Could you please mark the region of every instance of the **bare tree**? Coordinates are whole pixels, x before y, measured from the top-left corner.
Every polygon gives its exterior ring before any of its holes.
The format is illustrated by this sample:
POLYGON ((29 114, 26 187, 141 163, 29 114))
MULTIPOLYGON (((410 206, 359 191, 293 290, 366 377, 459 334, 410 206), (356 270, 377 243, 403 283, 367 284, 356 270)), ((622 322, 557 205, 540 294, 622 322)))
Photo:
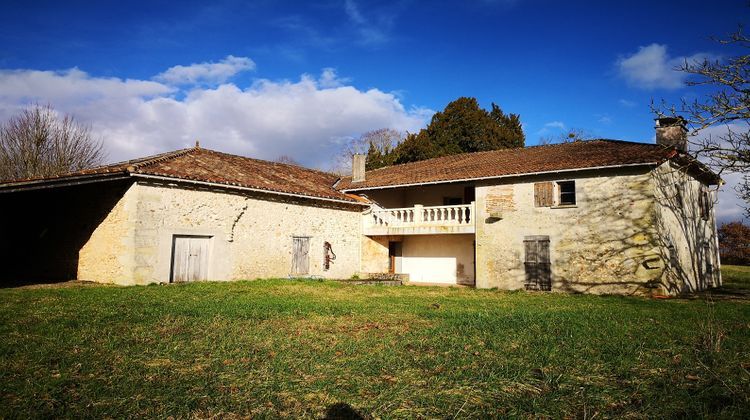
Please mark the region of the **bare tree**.
POLYGON ((545 145, 563 143, 568 143, 578 141, 590 140, 594 138, 589 132, 583 129, 579 128, 571 128, 571 129, 556 136, 549 136, 540 138, 538 144, 541 145, 545 145))
POLYGON ((288 155, 284 154, 282 154, 275 159, 274 162, 299 166, 300 165, 295 159, 288 155))
POLYGON ((342 174, 348 174, 351 170, 352 156, 355 154, 367 154, 372 150, 378 153, 382 156, 394 149, 404 139, 405 135, 397 130, 390 128, 383 128, 363 133, 359 138, 353 139, 346 143, 342 151, 337 158, 337 166, 336 171, 342 174))
POLYGON ((72 117, 68 115, 61 116, 50 106, 35 105, 10 119, 0 126, 0 180, 12 180, 53 176, 89 168, 101 163, 104 157, 102 142, 93 138, 90 128, 79 123, 72 117))
MULTIPOLYGON (((723 60, 686 61, 677 70, 690 74, 691 78, 686 82, 688 86, 698 86, 710 91, 701 99, 697 99, 691 102, 683 100, 680 107, 667 106, 662 102, 661 106, 652 106, 653 111, 659 115, 669 114, 685 118, 691 130, 690 137, 691 151, 696 157, 701 158, 719 173, 726 172, 743 174, 743 181, 737 187, 738 194, 749 205, 746 209, 746 214, 750 217, 750 180, 748 173, 750 166, 750 54, 745 54, 723 60), (705 132, 711 127, 722 128, 722 134, 710 135, 705 132)), ((715 39, 720 45, 736 47, 743 50, 750 48, 750 38, 744 35, 741 27, 725 39, 715 39)))

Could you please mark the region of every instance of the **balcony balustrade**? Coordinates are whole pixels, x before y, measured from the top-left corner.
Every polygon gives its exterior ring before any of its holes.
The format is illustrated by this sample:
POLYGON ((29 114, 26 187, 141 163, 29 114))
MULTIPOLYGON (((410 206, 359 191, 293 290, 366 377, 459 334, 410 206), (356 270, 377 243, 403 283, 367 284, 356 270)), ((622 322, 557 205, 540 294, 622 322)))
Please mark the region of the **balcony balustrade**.
POLYGON ((387 209, 375 207, 364 213, 364 233, 371 236, 380 235, 428 234, 475 233, 475 202, 469 204, 438 206, 428 206, 416 205, 412 207, 387 209))

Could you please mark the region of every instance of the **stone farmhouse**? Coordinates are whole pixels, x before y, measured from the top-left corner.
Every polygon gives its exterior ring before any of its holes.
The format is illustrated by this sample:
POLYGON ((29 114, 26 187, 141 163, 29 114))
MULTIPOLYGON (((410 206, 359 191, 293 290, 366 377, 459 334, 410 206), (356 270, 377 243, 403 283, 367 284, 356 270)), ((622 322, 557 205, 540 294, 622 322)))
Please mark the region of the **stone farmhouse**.
POLYGON ((680 119, 662 118, 656 123, 656 144, 597 140, 456 155, 365 171, 363 156, 355 156, 352 176, 341 178, 331 174, 297 166, 242 157, 195 147, 51 178, 0 183, 0 255, 4 255, 4 277, 11 281, 76 279, 125 285, 183 281, 248 279, 291 276, 334 278, 400 276, 414 283, 461 285, 489 288, 656 295, 681 293, 721 285, 714 206, 718 176, 686 154, 686 130, 680 119))

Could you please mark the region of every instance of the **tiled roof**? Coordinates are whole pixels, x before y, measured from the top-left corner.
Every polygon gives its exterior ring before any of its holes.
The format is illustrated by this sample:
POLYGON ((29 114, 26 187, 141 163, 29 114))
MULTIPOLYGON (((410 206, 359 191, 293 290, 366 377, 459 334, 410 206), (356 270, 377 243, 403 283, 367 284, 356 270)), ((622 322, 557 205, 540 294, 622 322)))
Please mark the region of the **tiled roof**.
POLYGON ((653 144, 638 143, 612 140, 590 140, 550 145, 460 154, 381 168, 366 172, 365 181, 353 183, 350 177, 343 178, 336 186, 341 191, 355 191, 360 189, 487 178, 591 168, 643 164, 658 164, 678 155, 675 149, 653 144))
POLYGON ((352 202, 360 202, 359 198, 333 189, 338 177, 332 174, 289 164, 272 162, 223 153, 196 147, 99 167, 60 176, 35 180, 16 181, 0 185, 0 189, 31 183, 63 181, 96 175, 139 175, 156 176, 218 184, 312 197, 352 202))

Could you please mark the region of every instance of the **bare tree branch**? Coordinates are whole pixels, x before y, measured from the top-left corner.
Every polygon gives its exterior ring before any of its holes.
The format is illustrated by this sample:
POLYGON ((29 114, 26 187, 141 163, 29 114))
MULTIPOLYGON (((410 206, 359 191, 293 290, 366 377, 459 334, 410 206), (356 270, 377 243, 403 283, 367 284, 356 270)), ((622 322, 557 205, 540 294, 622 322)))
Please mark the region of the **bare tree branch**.
POLYGON ((363 133, 359 138, 353 139, 346 143, 342 151, 337 158, 337 165, 336 172, 343 174, 349 173, 351 169, 352 157, 355 154, 367 154, 371 151, 384 155, 391 151, 400 143, 404 140, 405 136, 403 133, 391 128, 383 128, 363 133))
MULTIPOLYGON (((750 217, 750 178, 747 174, 750 170, 750 53, 721 60, 686 61, 676 69, 688 74, 692 77, 685 83, 689 86, 699 86, 714 90, 699 100, 689 101, 683 100, 679 107, 667 106, 663 101, 659 106, 652 104, 652 110, 658 115, 683 116, 691 129, 690 135, 691 153, 700 158, 720 174, 726 172, 743 174, 743 181, 737 188, 738 195, 747 203, 746 214, 750 217), (709 135, 705 132, 711 127, 722 127, 726 130, 721 135, 709 135)), ((741 25, 738 30, 725 39, 715 39, 720 45, 731 45, 750 50, 750 39, 743 32, 741 25)))
POLYGON ((61 116, 50 106, 36 105, 23 111, 0 126, 0 180, 15 180, 53 176, 92 167, 101 163, 104 157, 102 141, 93 138, 89 127, 82 125, 69 115, 61 116))

